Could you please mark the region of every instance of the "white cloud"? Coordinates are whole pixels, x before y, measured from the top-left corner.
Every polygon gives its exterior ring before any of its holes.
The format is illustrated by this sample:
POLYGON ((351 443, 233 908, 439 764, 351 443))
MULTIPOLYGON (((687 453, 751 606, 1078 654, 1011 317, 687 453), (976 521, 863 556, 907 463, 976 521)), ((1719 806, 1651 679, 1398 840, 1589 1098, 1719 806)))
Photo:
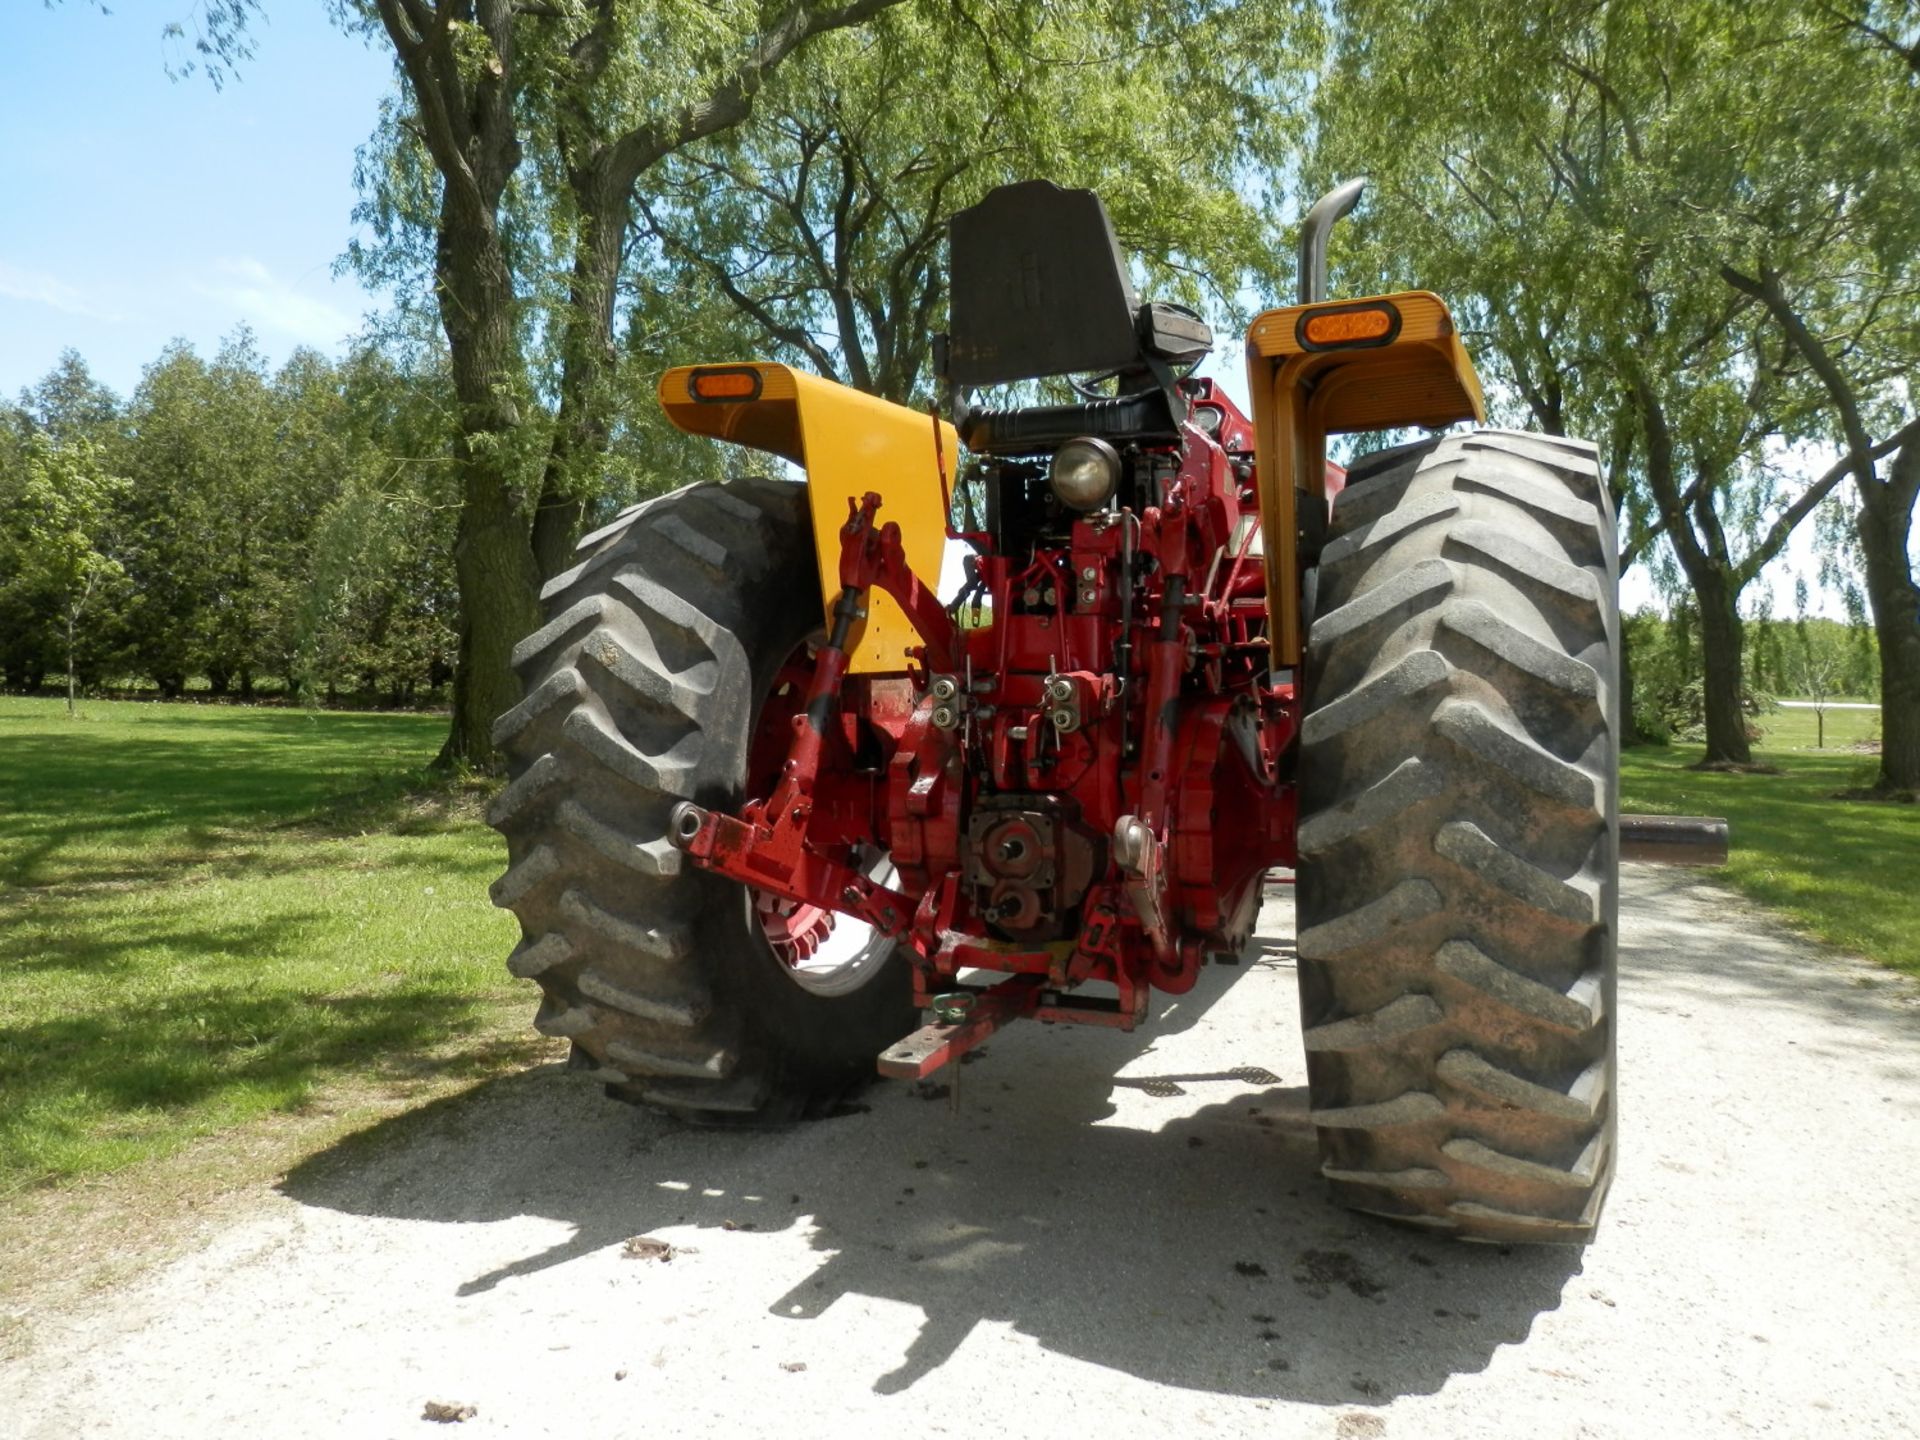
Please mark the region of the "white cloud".
POLYGON ((80 317, 115 322, 124 318, 76 287, 48 273, 26 270, 0 260, 0 297, 43 305, 80 317))
POLYGON ((200 294, 229 306, 262 331, 284 335, 297 341, 332 347, 359 327, 355 317, 322 299, 317 298, 274 276, 266 266, 250 257, 217 260, 214 279, 195 283, 194 287, 200 294))

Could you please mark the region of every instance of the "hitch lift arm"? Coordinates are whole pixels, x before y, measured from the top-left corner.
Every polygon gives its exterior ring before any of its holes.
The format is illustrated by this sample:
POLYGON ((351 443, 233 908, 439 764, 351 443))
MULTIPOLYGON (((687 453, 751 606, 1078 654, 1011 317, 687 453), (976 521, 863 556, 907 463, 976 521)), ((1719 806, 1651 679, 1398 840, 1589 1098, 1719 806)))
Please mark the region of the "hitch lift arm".
POLYGON ((907 562, 897 524, 874 525, 881 497, 869 491, 860 502, 849 501, 849 518, 841 533, 840 577, 842 586, 828 639, 818 652, 803 711, 794 719, 794 734, 776 786, 767 799, 748 802, 738 819, 686 802, 675 807, 670 819, 669 840, 708 869, 789 900, 843 911, 927 955, 934 937, 916 931, 913 900, 818 852, 807 842, 813 795, 828 735, 839 711, 850 646, 866 619, 866 593, 876 584, 896 600, 921 634, 920 658, 937 669, 951 669, 958 650, 958 634, 934 593, 919 580, 907 562))

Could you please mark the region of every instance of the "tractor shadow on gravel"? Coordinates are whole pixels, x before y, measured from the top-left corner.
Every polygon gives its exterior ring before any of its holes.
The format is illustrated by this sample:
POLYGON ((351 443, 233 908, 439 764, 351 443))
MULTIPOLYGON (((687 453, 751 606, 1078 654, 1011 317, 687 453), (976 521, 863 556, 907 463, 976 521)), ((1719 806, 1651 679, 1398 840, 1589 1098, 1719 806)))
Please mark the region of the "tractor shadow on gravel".
POLYGON ((660 1231, 695 1249, 675 1266, 798 1228, 821 1258, 806 1279, 733 1286, 728 1324, 828 1323, 841 1296, 874 1297, 918 1308, 925 1317, 900 1360, 871 1381, 875 1393, 898 1394, 935 1375, 981 1322, 999 1322, 1056 1353, 1185 1389, 1334 1405, 1366 1405, 1438 1390, 1451 1376, 1482 1371, 1498 1348, 1525 1340, 1538 1314, 1555 1309, 1583 1263, 1578 1249, 1455 1245, 1332 1208, 1318 1179, 1304 1087, 1259 1068, 1260 1060, 1299 1070, 1277 1041, 1222 1040, 1247 1050, 1225 1065, 1151 1064, 1152 1047, 1196 1022, 1234 986, 1271 990, 1260 1006, 1294 1005, 1289 946, 1263 939, 1240 971, 1214 971, 1161 1022, 1135 1036, 1032 1025, 1002 1031, 979 1058, 920 1085, 876 1084, 844 1116, 777 1132, 699 1130, 612 1103, 553 1068, 515 1077, 376 1127, 293 1171, 281 1188, 300 1203, 358 1214, 455 1223, 540 1215, 572 1225, 573 1238, 480 1275, 446 1277, 450 1303, 559 1265, 611 1268, 629 1238, 660 1231))

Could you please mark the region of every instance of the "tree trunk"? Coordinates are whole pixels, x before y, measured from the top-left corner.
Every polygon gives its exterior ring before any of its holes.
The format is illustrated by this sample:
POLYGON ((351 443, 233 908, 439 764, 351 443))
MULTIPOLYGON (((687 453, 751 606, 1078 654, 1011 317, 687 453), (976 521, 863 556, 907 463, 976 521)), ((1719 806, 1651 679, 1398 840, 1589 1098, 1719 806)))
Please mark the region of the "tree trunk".
MULTIPOLYGON (((654 165, 685 146, 745 121, 767 76, 812 35, 862 23, 903 0, 855 0, 839 5, 798 4, 783 8, 776 22, 744 50, 735 69, 673 114, 619 134, 606 131, 594 94, 616 53, 615 31, 621 11, 607 0, 599 0, 593 25, 569 46, 572 85, 557 108, 557 136, 578 218, 569 304, 564 319, 559 407, 532 527, 531 545, 541 577, 549 578, 569 566, 588 498, 597 494, 612 427, 609 388, 614 363, 613 320, 618 277, 635 208, 634 184, 654 165)), ((843 334, 855 334, 843 314, 843 334)))
POLYGON ((562 435, 559 428, 570 422, 563 410, 556 418, 556 427, 534 519, 531 540, 539 580, 543 582, 567 569, 584 522, 585 504, 582 494, 563 488, 577 458, 596 458, 602 452, 562 435))
POLYGON ((501 201, 522 158, 516 107, 521 91, 515 52, 515 19, 521 8, 510 0, 431 4, 423 0, 377 0, 375 7, 407 80, 419 129, 442 183, 435 258, 435 299, 448 343, 459 421, 453 456, 463 495, 453 556, 460 602, 458 667, 449 735, 436 764, 492 769, 498 763, 490 732, 495 718, 518 701, 520 689, 509 663, 513 645, 538 622, 538 582, 527 516, 516 500, 514 440, 527 378, 516 335, 518 305, 501 226, 501 201))
POLYGON ((509 664, 513 645, 538 624, 538 580, 527 519, 516 501, 511 460, 513 433, 520 419, 517 393, 522 379, 516 345, 512 278, 494 215, 462 207, 449 186, 436 249, 439 308, 447 337, 461 422, 453 453, 463 495, 453 554, 460 601, 459 654, 449 735, 436 764, 490 770, 498 764, 491 733, 494 720, 519 701, 521 687, 509 664))
POLYGON ((1674 441, 1663 404, 1643 371, 1633 370, 1631 392, 1640 416, 1647 457, 1646 475, 1672 549, 1698 600, 1703 658, 1703 697, 1707 746, 1702 765, 1752 763, 1741 704, 1742 672, 1742 628, 1737 606, 1742 581, 1729 564, 1723 531, 1714 506, 1715 476, 1698 475, 1690 508, 1679 489, 1674 441))
POLYGON ((1893 791, 1920 792, 1920 588, 1915 585, 1909 550, 1915 494, 1920 488, 1920 439, 1905 444, 1893 464, 1888 482, 1870 493, 1863 487, 1857 529, 1865 562, 1868 595, 1880 649, 1882 748, 1879 788, 1893 791))
POLYGON ((1703 567, 1696 573, 1690 565, 1688 571, 1700 605, 1700 631, 1703 653, 1703 695, 1706 741, 1703 765, 1752 763, 1742 699, 1742 622, 1737 609, 1738 591, 1717 567, 1703 567))
POLYGON ((66 712, 69 719, 73 719, 76 713, 75 694, 75 616, 69 608, 66 627, 66 712))
POLYGON ((581 472, 598 467, 604 460, 611 432, 609 390, 615 358, 613 338, 614 307, 625 236, 631 222, 631 190, 610 173, 605 151, 568 177, 579 216, 569 301, 563 323, 562 362, 557 413, 533 525, 532 546, 542 580, 568 568, 584 514, 586 497, 599 491, 600 476, 581 472))
POLYGON ((1619 722, 1621 747, 1629 747, 1641 744, 1644 738, 1638 729, 1635 718, 1635 693, 1633 664, 1632 627, 1622 619, 1619 624, 1619 672, 1618 681, 1620 699, 1619 722))

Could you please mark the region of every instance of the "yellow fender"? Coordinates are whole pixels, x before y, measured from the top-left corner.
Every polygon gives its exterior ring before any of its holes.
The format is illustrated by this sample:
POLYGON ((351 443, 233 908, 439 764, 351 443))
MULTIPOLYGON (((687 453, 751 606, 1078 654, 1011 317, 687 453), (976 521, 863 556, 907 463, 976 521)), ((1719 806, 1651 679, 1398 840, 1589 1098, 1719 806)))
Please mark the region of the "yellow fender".
MULTIPOLYGON (((778 455, 805 469, 820 579, 823 622, 839 593, 840 532, 848 517, 848 503, 871 491, 881 495, 880 523, 898 523, 908 561, 925 584, 936 585, 944 553, 947 519, 938 458, 952 477, 959 453, 957 431, 948 423, 783 364, 749 362, 678 367, 663 375, 657 390, 666 416, 679 429, 778 455)), ((859 673, 896 673, 906 670, 906 648, 919 642, 917 632, 891 597, 877 590, 869 593, 867 623, 850 642, 849 670, 859 673)), ((768 596, 767 603, 784 604, 787 597, 768 596)))
POLYGON ((1417 291, 1276 309, 1255 318, 1245 347, 1256 442, 1272 665, 1277 669, 1299 665, 1302 654, 1297 516, 1302 503, 1325 504, 1325 449, 1328 434, 1419 426, 1437 429, 1464 420, 1485 423, 1482 388, 1444 302, 1430 292, 1417 291))

